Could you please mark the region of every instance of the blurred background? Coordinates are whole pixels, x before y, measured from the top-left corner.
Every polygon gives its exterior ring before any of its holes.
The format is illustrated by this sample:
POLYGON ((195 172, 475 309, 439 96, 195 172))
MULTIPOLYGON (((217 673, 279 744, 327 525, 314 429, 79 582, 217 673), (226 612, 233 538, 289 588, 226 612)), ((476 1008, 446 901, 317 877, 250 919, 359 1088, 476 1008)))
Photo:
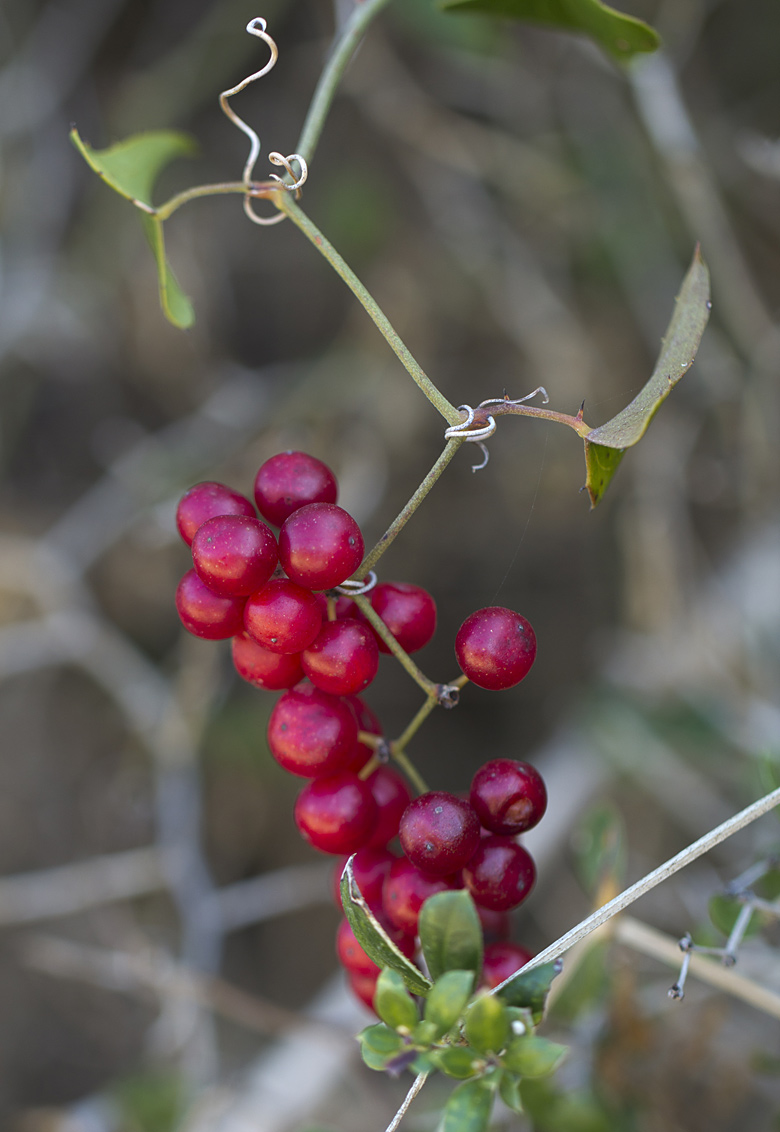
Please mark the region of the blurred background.
MULTIPOLYGON (((261 136, 260 177, 270 150, 292 151, 336 24, 352 11, 352 0, 188 0, 5 0, 0 11, 0 287, 0 1089, 0 1126, 15 1132, 244 1132, 382 1132, 409 1085, 362 1068, 352 1034, 369 1020, 337 974, 329 862, 302 844, 291 819, 297 784, 270 760, 264 730, 274 697, 239 682, 226 648, 185 636, 172 601, 189 556, 174 532, 175 502, 190 483, 215 478, 250 494, 256 467, 279 449, 303 448, 329 463, 371 546, 440 454, 444 427, 333 271, 290 224, 254 229, 234 196, 188 203, 166 226, 170 262, 196 307, 197 325, 183 334, 160 314, 154 266, 134 209, 101 184, 67 141, 71 123, 97 149, 146 128, 187 129, 200 152, 165 171, 154 200, 200 182, 240 179, 247 146, 219 110, 216 96, 266 60, 244 25, 263 14, 281 50, 277 68, 234 101, 261 136)), ((547 387, 552 407, 603 424, 646 382, 697 240, 713 274, 713 314, 695 366, 624 461, 602 505, 589 513, 580 441, 550 423, 507 417, 490 443, 490 465, 476 475, 464 449, 381 563, 381 578, 423 584, 438 601, 439 631, 419 663, 437 681, 456 676, 452 641, 463 618, 483 605, 510 605, 535 625, 540 653, 527 681, 503 695, 468 688, 456 712, 432 716, 409 750, 432 785, 463 791, 478 764, 498 755, 533 760, 549 780, 550 809, 528 844, 540 865, 538 889, 515 919, 514 938, 538 951, 615 892, 779 782, 780 538, 777 504, 780 408, 780 7, 772 0, 623 0, 619 7, 654 23, 666 47, 621 72, 583 38, 438 12, 430 0, 395 0, 373 26, 333 106, 301 203, 367 285, 424 368, 454 405, 547 387)), ((738 971, 754 989, 755 1005, 691 977, 683 1004, 669 1001, 680 935, 723 945, 709 904, 733 878, 778 850, 777 817, 770 814, 631 908, 633 927, 573 958, 546 1032, 573 1045, 555 1089, 539 1091, 531 1122, 498 1112, 495 1128, 657 1130, 777 1129, 780 1100, 778 929, 772 917, 740 948, 738 971)), ((420 692, 388 657, 366 697, 393 737, 420 706, 420 692)), ((409 1129, 434 1129, 447 1083, 430 1083, 405 1122, 409 1129)))

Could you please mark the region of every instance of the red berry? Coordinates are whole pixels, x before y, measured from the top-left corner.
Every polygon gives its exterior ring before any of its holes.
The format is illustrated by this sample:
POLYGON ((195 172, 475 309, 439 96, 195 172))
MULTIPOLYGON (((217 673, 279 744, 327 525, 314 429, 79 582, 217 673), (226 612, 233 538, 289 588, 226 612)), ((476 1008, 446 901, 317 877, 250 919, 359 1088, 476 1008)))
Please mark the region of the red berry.
POLYGON ((346 702, 305 684, 301 684, 281 695, 270 715, 268 727, 268 743, 274 759, 285 769, 299 776, 313 778, 336 773, 351 765, 357 741, 357 727, 354 716, 346 702))
POLYGON ((364 554, 363 538, 356 522, 345 510, 331 503, 312 503, 298 509, 284 522, 279 535, 279 548, 280 560, 286 574, 299 585, 318 590, 333 588, 351 576, 359 566, 364 554))
POLYGON ((455 647, 457 661, 465 675, 477 686, 490 690, 501 690, 514 686, 524 678, 533 664, 536 652, 536 640, 534 632, 528 621, 520 615, 503 607, 490 607, 473 612, 464 622, 457 633, 455 647))
MULTIPOLYGON (((353 875, 362 895, 373 912, 382 909, 382 890, 384 881, 396 856, 385 848, 377 848, 366 845, 355 852, 352 862, 353 875)), ((334 883, 334 892, 337 905, 341 908, 341 899, 340 886, 342 874, 348 858, 346 856, 337 865, 333 875, 334 883)))
POLYGON ((378 816, 368 844, 373 847, 384 846, 397 836, 402 815, 411 800, 411 793, 405 780, 395 771, 387 766, 379 766, 367 780, 378 807, 378 816))
POLYGON ((350 695, 361 691, 372 682, 377 673, 379 655, 376 641, 369 627, 353 619, 338 621, 326 621, 316 639, 302 654, 301 660, 304 671, 313 684, 322 690, 337 695, 350 695))
POLYGON ((256 512, 252 504, 247 498, 223 484, 209 481, 196 484, 188 490, 179 502, 176 515, 177 527, 182 538, 188 545, 192 543, 195 533, 203 523, 214 517, 224 515, 238 515, 256 518, 256 512))
POLYGON ((273 456, 260 467, 255 480, 254 493, 258 509, 265 519, 279 527, 290 515, 302 506, 317 502, 335 503, 337 498, 337 482, 331 470, 321 461, 302 452, 288 451, 273 456))
POLYGON ((472 856, 480 842, 480 826, 476 815, 469 803, 447 792, 431 791, 413 800, 406 809, 401 819, 399 830, 401 845, 407 857, 417 868, 434 875, 449 875, 461 869, 472 856))
POLYGON ((378 975, 362 975, 349 971, 348 976, 349 985, 356 997, 362 1001, 370 1010, 374 1010, 373 1003, 378 975))
POLYGON ((385 914, 393 925, 410 935, 416 933, 420 910, 425 900, 435 893, 457 888, 457 878, 431 876, 420 871, 407 858, 399 858, 392 865, 383 887, 383 906, 385 914))
POLYGON ((343 966, 351 973, 363 975, 378 975, 381 968, 369 958, 357 940, 348 921, 343 919, 338 928, 336 938, 336 949, 338 957, 343 966))
POLYGON ((293 687, 303 678, 299 654, 290 654, 284 655, 273 652, 261 645, 246 633, 240 633, 233 638, 232 647, 233 662, 237 672, 245 680, 257 687, 272 691, 277 691, 293 687))
POLYGON ((376 805, 368 785, 351 772, 344 772, 327 777, 320 777, 307 784, 298 796, 294 809, 295 822, 304 838, 317 849, 327 853, 350 854, 361 847, 367 840, 376 816, 376 805))
POLYGON ((496 911, 507 911, 519 905, 529 894, 535 881, 535 868, 533 860, 526 850, 512 839, 495 835, 481 839, 474 856, 463 869, 463 878, 476 903, 496 911))
POLYGON ((244 516, 226 515, 211 518, 199 527, 192 541, 193 562, 196 571, 203 582, 216 593, 226 596, 246 596, 263 587, 270 580, 278 561, 278 552, 275 538, 270 528, 258 519, 244 516))
POLYGON ((245 629, 254 639, 272 651, 282 653, 300 653, 315 640, 322 626, 322 616, 318 600, 312 592, 286 579, 274 579, 248 598, 244 614, 245 629))
MULTIPOLYGON (((433 637, 436 626, 436 605, 430 594, 420 587, 406 583, 380 583, 369 593, 371 605, 385 623, 392 634, 407 653, 412 653, 424 647, 433 637)), ((381 652, 389 654, 391 649, 377 636, 378 647, 381 652)))
POLYGON ((243 624, 243 612, 245 599, 241 597, 226 597, 217 595, 204 584, 193 569, 187 572, 179 583, 176 594, 176 606, 183 625, 191 633, 202 638, 212 640, 226 639, 241 631, 243 624))
POLYGON ((543 778, 531 764, 508 759, 494 759, 479 768, 473 778, 470 795, 470 802, 484 828, 501 835, 515 835, 533 828, 544 814, 547 803, 547 796, 543 778))
POLYGON ((510 919, 507 912, 494 911, 476 903, 476 907, 485 940, 490 939, 495 941, 507 939, 510 933, 510 919))
POLYGON ((533 954, 519 945, 508 941, 501 941, 487 945, 484 950, 482 980, 484 986, 492 989, 519 970, 533 958, 533 954))

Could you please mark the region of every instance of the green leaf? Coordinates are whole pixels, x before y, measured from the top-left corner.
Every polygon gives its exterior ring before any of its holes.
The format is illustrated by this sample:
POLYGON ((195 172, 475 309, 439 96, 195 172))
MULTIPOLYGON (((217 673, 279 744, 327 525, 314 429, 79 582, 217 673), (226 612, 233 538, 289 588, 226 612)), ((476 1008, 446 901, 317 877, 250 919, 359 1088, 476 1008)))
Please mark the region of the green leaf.
POLYGON ((565 1094, 559 1093, 549 1079, 524 1079, 520 1084, 522 1101, 535 1130, 539 1132, 614 1132, 618 1126, 613 1113, 608 1113, 598 1100, 585 1091, 569 1091, 565 1094))
POLYGON ((425 1020, 435 1024, 438 1037, 451 1029, 463 1014, 472 990, 474 981, 474 971, 451 970, 444 973, 434 984, 428 995, 425 1006, 425 1020))
POLYGON ((505 1072, 501 1075, 499 1086, 499 1095, 503 1101, 511 1111, 520 1114, 524 1113, 519 1081, 514 1075, 505 1072))
POLYGON ((423 1020, 417 1024, 412 1033, 412 1040, 416 1046, 429 1046, 436 1041, 440 1034, 439 1029, 435 1023, 431 1021, 423 1020))
POLYGON ((392 1055, 377 1052, 367 1045, 361 1045, 361 1056, 365 1064, 371 1069, 377 1071, 384 1071, 388 1062, 392 1059, 392 1055))
POLYGON ((142 223, 155 258, 158 274, 160 304, 168 320, 181 329, 186 329, 193 325, 195 320, 194 310, 190 300, 181 289, 167 261, 164 242, 163 223, 154 216, 142 214, 142 223))
POLYGON ((470 1047, 458 1046, 454 1046, 444 1049, 433 1050, 430 1055, 433 1065, 449 1076, 458 1079, 466 1079, 484 1071, 486 1063, 480 1057, 476 1050, 470 1047))
POLYGON ((471 970, 478 976, 482 965, 482 930, 472 897, 466 890, 438 892, 427 899, 422 906, 419 919, 418 930, 423 953, 431 976, 436 979, 447 970, 471 970))
POLYGON ((502 1064, 506 1069, 523 1077, 534 1078, 547 1076, 555 1070, 567 1052, 567 1047, 538 1036, 530 1034, 515 1038, 510 1042, 502 1058, 502 1064))
POLYGON ((193 325, 195 318, 191 302, 182 290, 167 261, 162 222, 150 212, 152 191, 159 172, 176 157, 191 154, 197 146, 188 135, 172 131, 154 131, 133 136, 104 150, 95 150, 84 142, 74 128, 70 135, 72 142, 88 163, 110 187, 141 209, 143 226, 157 265, 160 303, 166 318, 179 328, 186 329, 193 325))
POLYGON ((697 246, 692 262, 676 300, 675 309, 663 341, 661 352, 650 379, 630 404, 611 420, 585 435, 586 485, 593 508, 600 501, 621 459, 625 449, 634 445, 640 440, 661 404, 692 365, 709 316, 711 306, 708 269, 702 260, 697 246))
POLYGON ((509 1019, 506 1004, 495 995, 483 994, 475 999, 466 1013, 464 1031, 466 1039, 481 1053, 495 1053, 503 1049, 510 1036, 509 1019))
POLYGON ((586 467, 586 482, 582 490, 587 490, 591 501, 591 510, 598 504, 610 483, 624 455, 624 450, 611 448, 591 442, 585 437, 584 442, 584 447, 586 467))
POLYGON ((534 1020, 538 1021, 543 1015, 546 998, 553 980, 561 969, 560 959, 525 972, 521 969, 498 987, 495 992, 507 1004, 514 1007, 524 1007, 531 1010, 534 1020))
POLYGON ((601 802, 591 807, 578 824, 574 834, 573 843, 576 869, 589 895, 596 895, 606 884, 612 889, 606 898, 617 894, 620 890, 626 867, 625 829, 622 817, 613 803, 601 802))
POLYGON ((374 1008, 381 1019, 395 1031, 401 1029, 408 1033, 414 1029, 418 1022, 418 1012, 416 1004, 407 991, 402 976, 396 971, 386 967, 379 975, 374 996, 374 1008))
POLYGON ((351 856, 344 869, 341 880, 341 895, 344 912, 360 945, 373 961, 380 967, 388 967, 400 973, 407 987, 415 994, 426 996, 432 984, 420 971, 395 945, 374 916, 361 893, 354 876, 351 856))
POLYGON ((491 1087, 481 1080, 467 1081, 456 1087, 445 1106, 441 1132, 485 1132, 489 1123, 493 1102, 493 1093, 491 1087))
POLYGON ((398 1053, 404 1044, 401 1036, 387 1025, 380 1023, 365 1028, 357 1037, 360 1044, 376 1053, 391 1057, 398 1053))
POLYGON ((118 1081, 111 1089, 116 1103, 117 1116, 122 1128, 130 1132, 173 1132, 180 1127, 187 1108, 187 1090, 182 1079, 171 1071, 154 1071, 150 1070, 118 1081))
POLYGON ((157 178, 162 169, 177 157, 193 154, 197 148, 196 142, 189 135, 169 130, 153 131, 134 135, 106 149, 96 150, 82 140, 74 127, 70 134, 71 141, 94 171, 119 194, 135 203, 152 207, 151 194, 157 178))
POLYGON ((655 51, 660 45, 660 37, 650 26, 640 20, 617 11, 597 0, 443 0, 443 10, 459 13, 476 13, 542 24, 588 35, 617 60, 627 60, 638 53, 655 51))

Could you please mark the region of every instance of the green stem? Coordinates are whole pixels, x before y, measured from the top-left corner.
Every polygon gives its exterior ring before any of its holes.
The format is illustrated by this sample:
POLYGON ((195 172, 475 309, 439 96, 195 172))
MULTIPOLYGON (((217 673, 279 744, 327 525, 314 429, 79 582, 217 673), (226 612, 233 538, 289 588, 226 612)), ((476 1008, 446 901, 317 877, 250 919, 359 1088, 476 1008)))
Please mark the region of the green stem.
POLYGON ((439 699, 434 695, 429 695, 419 710, 398 739, 391 743, 390 748, 394 757, 403 752, 420 727, 437 705, 439 699))
POLYGON ((291 194, 281 193, 275 197, 275 203, 296 225, 331 265, 360 302, 419 388, 450 425, 459 425, 462 421, 462 415, 443 395, 423 371, 376 302, 336 250, 308 217, 291 199, 291 194))
POLYGON ((383 554, 389 547, 427 495, 464 441, 458 438, 452 438, 447 444, 438 459, 405 506, 366 557, 355 575, 362 578, 372 570, 383 554))
MULTIPOLYGON (((201 185, 178 193, 156 209, 143 209, 163 221, 169 218, 172 213, 189 201, 206 196, 237 193, 246 194, 249 187, 243 182, 229 182, 201 185)), ((275 189, 275 186, 269 186, 269 189, 275 189)))
POLYGON ((429 792, 429 788, 409 758, 401 751, 397 752, 393 752, 393 757, 409 779, 419 794, 425 794, 429 792))
POLYGON ((473 428, 478 427, 481 415, 487 416, 516 415, 545 419, 564 424, 573 429, 583 438, 592 430, 592 426, 586 424, 581 415, 573 416, 549 409, 524 405, 498 404, 476 409, 473 428))
POLYGON ((389 630, 383 620, 378 615, 365 595, 354 595, 352 599, 377 633, 403 667, 428 696, 432 695, 436 696, 438 687, 435 683, 428 679, 416 665, 389 630))
POLYGON ((339 32, 318 82, 295 150, 310 164, 325 123, 326 118, 340 81, 369 24, 389 0, 357 0, 354 11, 339 32))

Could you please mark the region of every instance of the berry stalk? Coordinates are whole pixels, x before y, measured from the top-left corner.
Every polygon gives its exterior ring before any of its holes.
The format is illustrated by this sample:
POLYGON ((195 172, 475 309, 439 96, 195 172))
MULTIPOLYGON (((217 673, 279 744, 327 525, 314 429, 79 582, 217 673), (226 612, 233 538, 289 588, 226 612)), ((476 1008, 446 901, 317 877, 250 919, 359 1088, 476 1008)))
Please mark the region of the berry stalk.
POLYGON ((355 595, 352 599, 368 622, 385 643, 390 651, 409 674, 428 696, 437 696, 439 686, 426 677, 390 632, 384 622, 374 609, 367 597, 363 595, 355 595))

